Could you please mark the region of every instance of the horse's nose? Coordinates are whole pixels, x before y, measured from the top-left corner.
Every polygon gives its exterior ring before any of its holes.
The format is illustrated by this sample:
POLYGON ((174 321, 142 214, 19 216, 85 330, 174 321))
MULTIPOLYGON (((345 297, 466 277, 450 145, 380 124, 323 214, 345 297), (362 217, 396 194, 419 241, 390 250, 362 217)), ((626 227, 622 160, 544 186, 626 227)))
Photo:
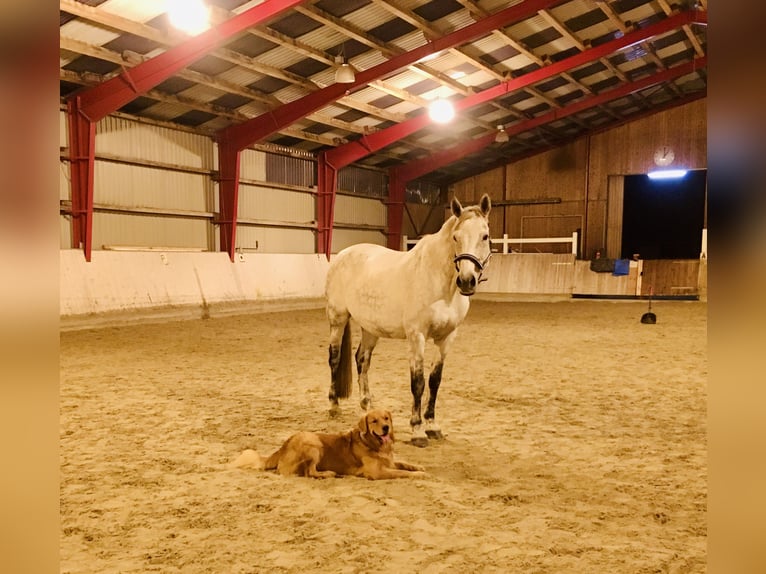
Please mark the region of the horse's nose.
POLYGON ((467 277, 460 275, 457 278, 456 283, 461 292, 466 293, 471 293, 475 290, 477 282, 475 275, 472 274, 467 277))

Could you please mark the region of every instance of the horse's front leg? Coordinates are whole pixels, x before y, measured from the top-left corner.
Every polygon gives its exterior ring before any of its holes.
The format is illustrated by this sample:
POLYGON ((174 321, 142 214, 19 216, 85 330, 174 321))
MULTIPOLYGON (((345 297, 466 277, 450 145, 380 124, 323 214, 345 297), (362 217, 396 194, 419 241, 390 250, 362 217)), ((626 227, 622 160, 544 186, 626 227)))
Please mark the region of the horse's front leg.
POLYGON ((413 398, 411 420, 410 421, 412 432, 411 444, 421 447, 428 446, 428 438, 422 426, 421 411, 422 398, 425 388, 424 362, 425 342, 425 336, 421 333, 411 333, 408 337, 410 356, 411 390, 413 398))
POLYGON ((441 430, 435 419, 435 408, 436 400, 441 380, 444 361, 458 331, 454 330, 443 339, 435 342, 438 347, 440 355, 438 362, 433 367, 429 376, 428 386, 429 388, 429 396, 425 414, 426 429, 425 430, 427 437, 435 439, 442 439, 443 435, 441 430))

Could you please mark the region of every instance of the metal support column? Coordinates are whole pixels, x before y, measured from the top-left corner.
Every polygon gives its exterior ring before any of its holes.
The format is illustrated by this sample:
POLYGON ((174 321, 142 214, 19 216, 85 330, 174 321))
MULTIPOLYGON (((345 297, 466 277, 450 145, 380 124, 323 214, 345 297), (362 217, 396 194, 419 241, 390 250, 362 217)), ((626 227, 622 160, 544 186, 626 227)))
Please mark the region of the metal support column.
POLYGON ((82 248, 86 261, 90 262, 92 253, 92 233, 95 151, 95 123, 89 120, 81 111, 79 98, 73 98, 67 102, 67 114, 69 137, 69 145, 71 180, 71 196, 72 236, 71 244, 73 248, 82 248))
POLYGON ((397 170, 391 169, 389 172, 389 198, 387 202, 387 218, 388 222, 387 239, 387 248, 398 250, 403 246, 401 240, 403 220, 406 186, 406 182, 399 177, 397 170))
POLYGON ((318 157, 317 165, 318 175, 317 181, 318 189, 316 209, 317 215, 317 253, 324 253, 329 261, 331 255, 332 243, 332 236, 334 221, 334 211, 337 183, 338 169, 327 161, 326 153, 321 152, 318 157))
POLYGON ((220 248, 229 254, 230 259, 234 262, 236 243, 236 225, 237 221, 240 161, 240 152, 228 143, 218 141, 219 157, 219 217, 218 221, 220 234, 220 248))

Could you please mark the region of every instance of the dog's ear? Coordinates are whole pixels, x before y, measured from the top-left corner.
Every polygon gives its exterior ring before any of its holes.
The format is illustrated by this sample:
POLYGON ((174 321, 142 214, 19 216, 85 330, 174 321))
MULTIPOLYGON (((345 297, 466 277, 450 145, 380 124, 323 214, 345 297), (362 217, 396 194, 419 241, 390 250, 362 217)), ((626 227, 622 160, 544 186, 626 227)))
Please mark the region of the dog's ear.
POLYGON ((369 431, 368 420, 367 413, 360 418, 360 419, 358 423, 358 426, 362 434, 367 434, 369 431))

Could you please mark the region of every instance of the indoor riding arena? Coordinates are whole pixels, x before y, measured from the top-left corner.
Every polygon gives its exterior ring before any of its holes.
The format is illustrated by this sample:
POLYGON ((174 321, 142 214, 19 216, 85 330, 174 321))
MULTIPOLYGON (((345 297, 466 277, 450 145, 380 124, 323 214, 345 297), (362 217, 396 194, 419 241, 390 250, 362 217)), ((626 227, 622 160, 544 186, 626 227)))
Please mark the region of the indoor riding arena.
POLYGON ((656 1, 386 1, 208 0, 200 10, 208 19, 183 32, 170 3, 60 0, 60 573, 414 573, 703 574, 707 564, 707 398, 707 1, 687 8, 656 1), (351 394, 331 417, 338 352, 329 315, 349 320, 352 350, 369 379, 372 406, 392 413, 394 459, 426 468, 422 476, 375 480, 352 476, 318 479, 233 464, 249 448, 266 458, 296 432, 341 433, 357 428, 364 413, 356 363, 351 394), (442 431, 420 442, 420 415, 442 431), (440 118, 434 104, 454 109, 440 118))

